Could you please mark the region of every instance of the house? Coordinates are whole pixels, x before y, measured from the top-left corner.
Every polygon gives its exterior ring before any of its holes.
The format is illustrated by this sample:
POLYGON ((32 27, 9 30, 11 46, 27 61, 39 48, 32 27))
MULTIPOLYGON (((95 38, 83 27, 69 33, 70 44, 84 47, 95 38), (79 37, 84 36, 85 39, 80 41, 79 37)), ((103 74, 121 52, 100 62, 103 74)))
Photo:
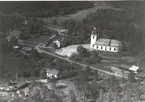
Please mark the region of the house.
POLYGON ((137 66, 133 65, 128 69, 130 70, 136 73, 138 72, 136 71, 140 68, 137 66))
POLYGON ((58 75, 59 71, 55 69, 51 69, 47 68, 46 70, 45 68, 47 78, 51 78, 50 79, 54 78, 58 78, 58 75))
POLYGON ((30 55, 33 50, 33 48, 27 47, 22 47, 20 51, 20 53, 21 53, 25 55, 30 55))
POLYGON ((113 39, 100 38, 99 40, 98 36, 98 32, 99 33, 96 29, 95 27, 94 27, 91 34, 91 38, 90 47, 94 49, 102 51, 115 52, 119 52, 122 48, 122 43, 120 41, 113 39))
POLYGON ((50 39, 47 43, 47 45, 52 47, 59 48, 64 44, 62 42, 64 41, 64 37, 56 34, 55 36, 54 34, 54 37, 50 39))
POLYGON ((16 53, 19 51, 20 47, 16 45, 17 46, 11 46, 13 47, 13 51, 16 53))
POLYGON ((56 44, 57 48, 60 48, 61 46, 61 44, 59 40, 54 40, 53 43, 56 44))

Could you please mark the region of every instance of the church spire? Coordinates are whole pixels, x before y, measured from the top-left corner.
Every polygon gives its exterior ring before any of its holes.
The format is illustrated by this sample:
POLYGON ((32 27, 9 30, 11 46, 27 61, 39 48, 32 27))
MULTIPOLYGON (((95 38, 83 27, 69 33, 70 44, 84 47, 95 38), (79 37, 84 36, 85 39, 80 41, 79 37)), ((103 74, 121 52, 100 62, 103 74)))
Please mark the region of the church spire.
POLYGON ((91 34, 96 35, 97 34, 96 27, 94 27, 91 34))

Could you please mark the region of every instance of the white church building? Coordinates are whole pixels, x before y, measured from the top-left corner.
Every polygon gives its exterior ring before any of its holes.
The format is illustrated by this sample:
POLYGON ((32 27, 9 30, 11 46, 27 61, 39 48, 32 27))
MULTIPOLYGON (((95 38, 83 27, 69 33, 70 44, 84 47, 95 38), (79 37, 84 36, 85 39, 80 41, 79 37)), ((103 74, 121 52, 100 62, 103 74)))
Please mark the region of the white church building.
POLYGON ((91 48, 102 51, 115 52, 119 52, 117 51, 121 50, 122 46, 121 42, 117 40, 113 39, 109 39, 103 38, 98 39, 98 33, 99 33, 96 29, 95 27, 94 27, 91 34, 91 40, 90 44, 91 48))

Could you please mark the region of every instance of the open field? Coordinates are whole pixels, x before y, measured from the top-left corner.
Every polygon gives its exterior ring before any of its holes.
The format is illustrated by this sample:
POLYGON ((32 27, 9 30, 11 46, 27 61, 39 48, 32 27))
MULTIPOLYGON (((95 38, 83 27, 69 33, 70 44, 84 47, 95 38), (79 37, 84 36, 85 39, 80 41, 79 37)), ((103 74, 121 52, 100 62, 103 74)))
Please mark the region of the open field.
MULTIPOLYGON (((116 65, 121 65, 123 64, 124 66, 128 66, 128 68, 133 65, 134 65, 136 61, 135 60, 131 62, 127 60, 126 61, 126 57, 122 57, 121 55, 117 53, 113 53, 107 52, 98 51, 98 54, 104 58, 102 59, 104 59, 102 63, 98 63, 91 66, 93 66, 97 68, 101 68, 102 69, 108 70, 110 69, 106 69, 105 67, 106 66, 112 65, 113 67, 114 63, 116 65)), ((77 48, 79 45, 70 45, 72 46, 65 47, 61 49, 56 50, 56 51, 55 53, 62 56, 66 56, 66 54, 69 58, 73 53, 77 53, 77 48)), ((81 44, 81 46, 82 46, 87 49, 92 50, 94 49, 90 48, 90 44, 81 44)), ((83 58, 83 60, 79 62, 85 64, 88 62, 84 62, 87 60, 83 58)), ((132 60, 135 58, 128 56, 128 58, 131 58, 132 60)))
MULTIPOLYGON (((69 46, 56 50, 55 53, 60 55, 65 56, 67 55, 69 57, 73 54, 71 53, 76 53, 77 52, 77 48, 79 45, 73 45, 69 46)), ((90 48, 90 44, 80 44, 81 47, 82 46, 87 49, 94 50, 90 48)))
POLYGON ((64 16, 53 17, 43 18, 39 18, 42 20, 47 23, 52 23, 52 22, 54 19, 59 23, 63 22, 65 20, 72 19, 77 21, 82 20, 87 16, 87 14, 96 12, 96 10, 100 8, 105 8, 103 9, 108 8, 113 8, 104 2, 96 2, 94 7, 92 8, 87 9, 78 11, 76 14, 72 14, 64 16))

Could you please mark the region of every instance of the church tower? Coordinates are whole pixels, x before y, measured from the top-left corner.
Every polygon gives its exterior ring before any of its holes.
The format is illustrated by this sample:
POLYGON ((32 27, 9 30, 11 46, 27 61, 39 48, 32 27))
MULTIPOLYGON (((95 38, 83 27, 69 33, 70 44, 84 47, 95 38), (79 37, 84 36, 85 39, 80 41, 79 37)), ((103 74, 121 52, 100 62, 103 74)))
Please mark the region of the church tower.
POLYGON ((94 45, 97 40, 97 35, 98 31, 97 33, 96 27, 94 27, 91 33, 91 40, 90 45, 93 49, 94 47, 94 45))

